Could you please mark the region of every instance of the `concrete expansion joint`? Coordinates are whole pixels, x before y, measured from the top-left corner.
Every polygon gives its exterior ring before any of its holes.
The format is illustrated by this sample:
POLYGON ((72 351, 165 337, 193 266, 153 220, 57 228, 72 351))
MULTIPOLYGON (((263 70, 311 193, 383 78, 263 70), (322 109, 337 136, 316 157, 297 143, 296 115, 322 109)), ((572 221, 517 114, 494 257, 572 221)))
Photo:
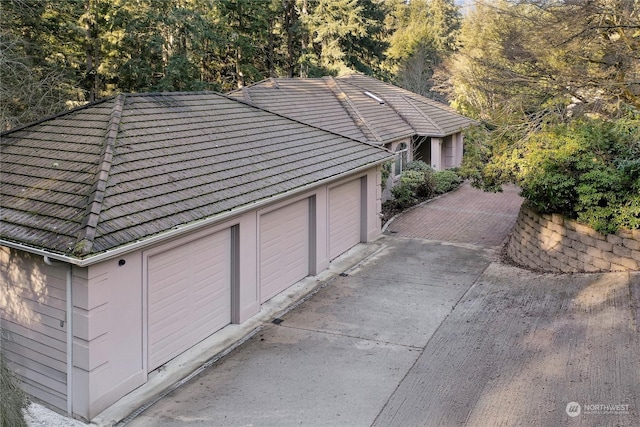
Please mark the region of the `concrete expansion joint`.
MULTIPOLYGON (((478 286, 483 285, 479 281, 491 264, 495 262, 489 262, 478 274, 469 287, 452 306, 449 312, 438 326, 429 339, 425 344, 424 349, 428 346, 430 341, 436 336, 441 327, 445 324, 447 320, 455 310, 460 303, 462 301, 466 299, 467 295, 478 286)), ((496 263, 500 263, 498 260, 496 263)))

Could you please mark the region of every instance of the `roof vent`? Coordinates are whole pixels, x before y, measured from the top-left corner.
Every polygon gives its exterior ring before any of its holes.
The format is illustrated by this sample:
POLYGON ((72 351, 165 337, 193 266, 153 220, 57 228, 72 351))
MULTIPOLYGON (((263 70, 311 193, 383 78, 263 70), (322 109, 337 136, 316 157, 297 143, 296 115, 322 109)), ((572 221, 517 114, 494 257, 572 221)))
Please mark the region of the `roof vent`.
POLYGON ((379 97, 370 92, 366 91, 365 90, 364 94, 369 97, 373 99, 379 103, 380 105, 385 104, 385 101, 379 97))

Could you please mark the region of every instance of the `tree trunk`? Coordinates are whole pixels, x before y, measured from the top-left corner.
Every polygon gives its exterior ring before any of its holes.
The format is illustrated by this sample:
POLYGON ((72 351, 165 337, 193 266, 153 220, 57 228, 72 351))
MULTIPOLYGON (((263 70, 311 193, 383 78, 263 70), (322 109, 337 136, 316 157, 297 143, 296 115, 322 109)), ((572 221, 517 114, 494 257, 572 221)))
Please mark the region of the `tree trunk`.
POLYGON ((287 77, 291 78, 294 76, 296 64, 295 61, 295 48, 294 41, 295 37, 294 30, 296 22, 295 0, 283 0, 284 24, 286 33, 287 55, 287 64, 286 62, 287 77))
MULTIPOLYGON (((307 49, 309 48, 310 44, 310 38, 307 27, 302 32, 301 38, 301 42, 303 55, 307 53, 307 49)), ((308 77, 309 68, 307 63, 302 63, 300 69, 300 77, 304 78, 308 77)), ((303 0, 302 5, 301 16, 307 18, 308 16, 308 0, 303 0)))
POLYGON ((99 97, 100 81, 98 73, 99 59, 99 49, 98 30, 96 18, 96 0, 86 0, 85 5, 85 43, 86 65, 85 71, 86 75, 85 87, 88 92, 88 101, 93 102, 99 97))

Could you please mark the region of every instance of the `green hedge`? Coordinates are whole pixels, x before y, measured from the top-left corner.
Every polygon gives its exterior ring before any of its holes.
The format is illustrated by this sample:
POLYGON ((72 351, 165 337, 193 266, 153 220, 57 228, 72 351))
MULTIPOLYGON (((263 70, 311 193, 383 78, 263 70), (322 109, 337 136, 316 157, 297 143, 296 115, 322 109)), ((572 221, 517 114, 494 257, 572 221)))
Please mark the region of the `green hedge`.
POLYGON ((401 174, 400 181, 390 190, 398 206, 399 207, 404 208, 412 205, 416 203, 418 199, 418 194, 422 192, 421 188, 424 184, 425 180, 425 174, 415 170, 406 170, 401 174))
POLYGON ((534 209, 542 213, 559 213, 584 223, 603 233, 613 233, 621 228, 635 229, 640 228, 640 121, 634 120, 605 121, 591 119, 576 121, 567 125, 555 125, 533 134, 523 147, 518 165, 517 182, 522 190, 522 194, 534 209))
POLYGON ((415 204, 420 200, 431 198, 435 195, 444 193, 452 190, 458 187, 462 181, 455 171, 451 170, 441 171, 435 171, 425 163, 421 161, 415 161, 409 163, 400 177, 400 181, 391 189, 397 208, 402 209, 406 208, 415 204))
POLYGON ((442 194, 453 190, 461 184, 462 180, 457 174, 457 173, 451 170, 445 170, 441 171, 433 172, 433 177, 435 185, 434 190, 436 194, 442 194))

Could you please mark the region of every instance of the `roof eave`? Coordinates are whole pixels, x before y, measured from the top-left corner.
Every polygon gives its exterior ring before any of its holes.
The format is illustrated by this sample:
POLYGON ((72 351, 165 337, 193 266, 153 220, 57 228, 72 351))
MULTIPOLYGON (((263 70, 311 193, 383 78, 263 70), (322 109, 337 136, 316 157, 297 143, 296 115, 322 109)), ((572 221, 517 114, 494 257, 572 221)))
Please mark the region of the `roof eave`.
POLYGON ((86 267, 141 249, 164 242, 181 235, 199 230, 212 224, 230 219, 251 210, 256 209, 305 192, 327 183, 360 173, 395 157, 390 151, 387 157, 367 164, 347 172, 305 185, 296 189, 248 204, 216 215, 165 231, 153 236, 81 258, 66 255, 41 248, 34 247, 10 240, 0 239, 0 246, 5 246, 81 267, 86 267))

